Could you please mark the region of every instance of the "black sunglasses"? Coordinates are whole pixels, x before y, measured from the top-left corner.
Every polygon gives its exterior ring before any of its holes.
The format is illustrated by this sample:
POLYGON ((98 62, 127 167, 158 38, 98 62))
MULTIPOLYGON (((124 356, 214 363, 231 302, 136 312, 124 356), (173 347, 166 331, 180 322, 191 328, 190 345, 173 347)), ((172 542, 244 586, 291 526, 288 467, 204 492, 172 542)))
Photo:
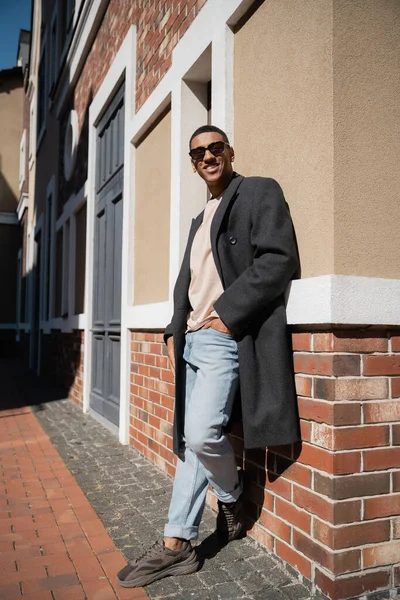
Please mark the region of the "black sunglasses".
POLYGON ((203 159, 207 150, 211 152, 215 156, 219 156, 224 152, 225 146, 231 147, 228 143, 221 141, 217 141, 210 144, 206 147, 199 147, 191 149, 189 153, 190 157, 195 161, 203 159))

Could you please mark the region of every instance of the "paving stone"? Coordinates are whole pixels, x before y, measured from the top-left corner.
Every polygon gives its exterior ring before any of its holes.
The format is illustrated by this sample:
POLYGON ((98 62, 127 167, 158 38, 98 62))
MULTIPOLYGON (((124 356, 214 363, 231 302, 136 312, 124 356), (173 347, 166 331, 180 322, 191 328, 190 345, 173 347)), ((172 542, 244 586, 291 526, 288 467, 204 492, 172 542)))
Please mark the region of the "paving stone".
POLYGON ((180 592, 179 586, 177 582, 177 578, 168 577, 162 580, 153 583, 149 585, 146 589, 151 598, 158 598, 171 597, 175 598, 180 592))
POLYGON ((240 579, 245 578, 249 576, 249 574, 254 573, 254 570, 250 564, 246 561, 241 559, 231 562, 233 563, 228 564, 224 567, 231 577, 233 579, 239 578, 240 579))
MULTIPOLYGON (((164 519, 167 513, 172 486, 172 479, 143 457, 132 447, 120 445, 117 437, 67 399, 43 405, 43 410, 36 412, 36 416, 103 522, 115 544, 124 554, 128 561, 137 557, 157 539, 163 536, 164 519)), ((215 549, 205 559, 201 571, 192 575, 181 577, 170 577, 147 586, 146 590, 151 600, 244 600, 311 600, 311 593, 270 554, 249 537, 215 549)), ((203 518, 199 541, 200 551, 214 545, 215 513, 207 507, 203 518)))
POLYGON ((240 579, 240 584, 244 591, 248 593, 252 593, 257 591, 263 588, 268 587, 268 582, 258 572, 254 572, 240 579))
POLYGON ((267 587, 262 588, 256 592, 252 595, 253 600, 284 600, 281 593, 279 589, 272 587, 271 587, 265 586, 267 587))
POLYGON ((224 583, 218 584, 212 587, 210 591, 213 598, 221 600, 232 600, 243 596, 243 591, 235 581, 232 581, 224 583))
POLYGON ((214 569, 210 568, 209 570, 204 569, 199 576, 200 580, 204 583, 206 587, 210 587, 216 584, 225 582, 232 581, 232 576, 226 571, 222 569, 214 569))
POLYGON ((282 600, 304 600, 308 598, 309 594, 308 590, 305 587, 302 592, 299 588, 297 584, 293 584, 279 589, 282 595, 282 600))

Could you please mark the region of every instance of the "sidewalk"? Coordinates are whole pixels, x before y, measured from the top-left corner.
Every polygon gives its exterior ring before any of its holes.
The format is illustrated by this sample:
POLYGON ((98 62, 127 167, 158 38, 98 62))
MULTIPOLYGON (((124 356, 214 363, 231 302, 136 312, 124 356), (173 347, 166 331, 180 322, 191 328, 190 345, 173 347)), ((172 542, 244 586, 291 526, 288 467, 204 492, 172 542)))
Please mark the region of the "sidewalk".
POLYGON ((128 599, 147 600, 148 596, 142 589, 132 590, 115 589, 114 585, 116 572, 127 563, 106 531, 102 523, 54 447, 49 438, 43 431, 30 408, 17 408, 0 412, 0 470, 1 474, 0 495, 0 599, 5 600, 23 599, 30 600, 79 600, 87 598, 91 600, 128 599))
POLYGON ((13 410, 1 410, 5 405, 0 391, 0 470, 3 474, 0 486, 0 600, 28 599, 33 600, 107 600, 111 599, 160 600, 309 600, 319 600, 323 595, 312 596, 309 588, 304 585, 275 558, 249 537, 233 542, 222 548, 214 546, 215 513, 206 507, 197 549, 205 564, 197 574, 167 578, 142 589, 129 590, 113 587, 118 570, 162 535, 172 487, 171 479, 131 447, 122 446, 114 435, 68 400, 49 401, 52 397, 35 382, 24 383, 23 371, 12 374, 0 363, 1 386, 8 394, 27 397, 34 411, 23 406, 13 410), (40 405, 40 398, 46 398, 46 404, 40 405))

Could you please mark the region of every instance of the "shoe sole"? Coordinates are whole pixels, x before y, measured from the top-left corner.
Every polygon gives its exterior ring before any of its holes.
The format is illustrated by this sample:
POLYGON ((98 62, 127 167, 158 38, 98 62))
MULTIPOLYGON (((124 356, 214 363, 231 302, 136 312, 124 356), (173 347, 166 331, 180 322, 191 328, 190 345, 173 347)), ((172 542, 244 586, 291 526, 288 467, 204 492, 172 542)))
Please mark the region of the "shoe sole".
POLYGON ((173 575, 185 575, 193 573, 198 570, 200 564, 195 552, 194 550, 191 555, 184 561, 171 565, 166 569, 140 576, 129 581, 122 581, 117 576, 116 580, 119 585, 126 588, 143 587, 165 577, 173 575))

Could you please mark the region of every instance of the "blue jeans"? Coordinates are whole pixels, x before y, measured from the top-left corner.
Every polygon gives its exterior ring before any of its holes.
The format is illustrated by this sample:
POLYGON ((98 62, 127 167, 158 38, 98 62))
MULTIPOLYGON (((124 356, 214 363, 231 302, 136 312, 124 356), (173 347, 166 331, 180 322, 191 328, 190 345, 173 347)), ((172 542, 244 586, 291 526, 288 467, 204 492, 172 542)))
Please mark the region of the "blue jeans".
POLYGON ((241 493, 237 468, 232 447, 228 439, 225 429, 231 414, 239 380, 237 344, 231 336, 209 328, 187 333, 184 354, 186 365, 185 448, 184 459, 178 461, 167 522, 164 532, 165 537, 182 538, 188 540, 197 539, 200 520, 203 513, 208 487, 210 483, 218 499, 226 503, 235 502, 241 493))

